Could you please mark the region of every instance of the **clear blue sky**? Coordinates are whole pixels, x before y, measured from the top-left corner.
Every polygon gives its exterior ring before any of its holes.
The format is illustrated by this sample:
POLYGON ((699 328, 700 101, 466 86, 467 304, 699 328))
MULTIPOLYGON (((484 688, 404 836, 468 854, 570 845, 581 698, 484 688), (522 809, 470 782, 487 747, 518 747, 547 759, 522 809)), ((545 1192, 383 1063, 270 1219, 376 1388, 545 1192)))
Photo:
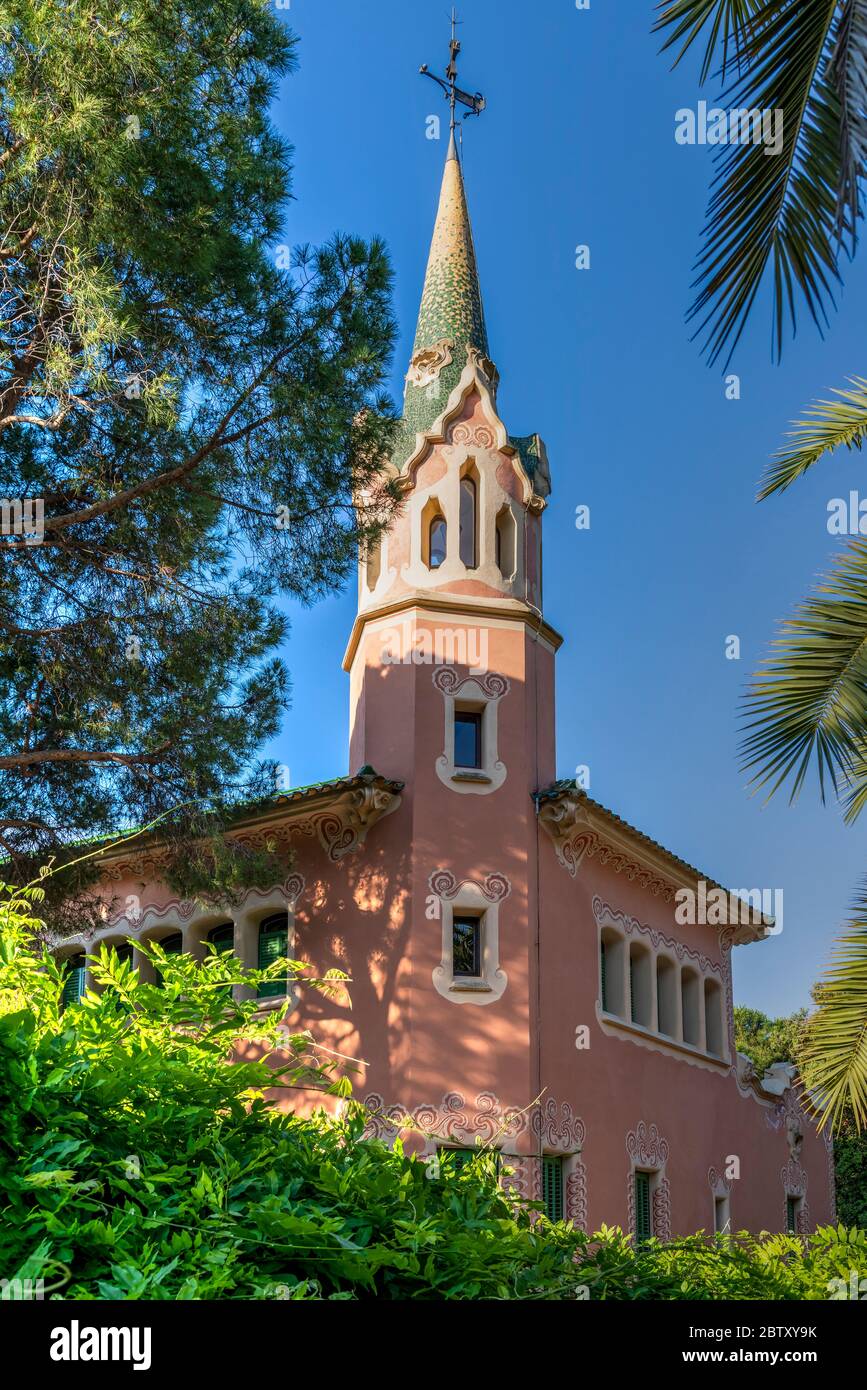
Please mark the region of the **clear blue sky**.
MULTIPOLYGON (((726 401, 721 370, 706 367, 684 321, 711 171, 711 150, 675 143, 675 111, 717 93, 699 90, 695 59, 672 73, 651 32, 651 0, 577 8, 571 0, 529 6, 513 0, 462 0, 461 81, 489 100, 483 117, 467 122, 464 161, 492 353, 501 373, 500 411, 511 433, 540 432, 548 445, 554 490, 545 518, 545 616, 567 639, 558 657, 558 772, 564 777, 589 764, 592 795, 724 884, 784 889, 784 929, 779 938, 735 951, 736 1000, 777 1014, 805 1005, 864 866, 864 823, 848 829, 835 806, 822 810, 812 787, 795 807, 750 795, 737 760, 739 698, 775 630, 842 543, 827 533, 827 503, 865 478, 860 455, 835 457, 780 499, 755 504, 756 482, 788 423, 812 397, 864 368, 863 346, 867 253, 847 271, 845 290, 824 342, 806 319, 779 367, 771 362, 769 299, 762 298, 730 369, 741 376, 741 400, 726 401), (575 270, 575 246, 591 246, 591 270, 575 270), (573 526, 578 504, 592 507, 589 533, 573 526), (725 660, 726 635, 740 636, 742 660, 725 660)), ((396 308, 403 331, 392 374, 395 399, 401 399, 446 145, 426 139, 426 117, 447 111, 431 82, 417 75, 423 61, 441 71, 447 56, 449 6, 434 1, 293 0, 282 16, 300 38, 300 71, 282 84, 274 121, 295 146, 295 192, 284 239, 316 243, 338 230, 386 239, 396 272, 396 308)), ((286 652, 295 691, 283 734, 269 750, 288 765, 295 785, 347 771, 348 680, 340 664, 355 609, 355 587, 308 610, 294 607, 286 652)))

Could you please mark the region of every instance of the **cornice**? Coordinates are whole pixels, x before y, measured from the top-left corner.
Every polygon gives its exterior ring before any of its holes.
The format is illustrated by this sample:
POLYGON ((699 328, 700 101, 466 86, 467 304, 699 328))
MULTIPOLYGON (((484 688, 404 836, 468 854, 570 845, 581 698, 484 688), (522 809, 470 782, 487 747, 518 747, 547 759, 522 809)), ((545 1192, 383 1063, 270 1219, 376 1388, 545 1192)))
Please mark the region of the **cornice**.
MULTIPOLYGON (((585 859, 595 859, 668 903, 673 903, 677 892, 684 888, 694 889, 702 881, 711 889, 723 886, 657 843, 570 783, 557 785, 535 797, 539 821, 553 843, 559 861, 574 878, 585 859)), ((762 930, 748 923, 725 928, 727 945, 737 945, 763 939, 762 930)))
POLYGON ((534 611, 518 600, 506 598, 489 599, 431 593, 425 590, 413 590, 390 602, 356 615, 342 663, 344 671, 350 672, 365 625, 413 609, 441 614, 445 613, 485 620, 500 619, 525 624, 556 652, 563 643, 563 637, 534 611))

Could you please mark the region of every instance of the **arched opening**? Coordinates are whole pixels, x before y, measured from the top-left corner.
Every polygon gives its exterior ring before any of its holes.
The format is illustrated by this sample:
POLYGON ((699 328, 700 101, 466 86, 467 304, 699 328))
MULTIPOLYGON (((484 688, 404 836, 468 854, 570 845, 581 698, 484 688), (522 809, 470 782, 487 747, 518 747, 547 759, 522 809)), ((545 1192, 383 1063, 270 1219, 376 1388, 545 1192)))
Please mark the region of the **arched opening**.
POLYGON ((600 973, 601 1003, 603 1011, 624 1018, 626 1017, 626 1003, 624 993, 625 942, 613 929, 606 928, 602 931, 600 943, 600 973))
POLYGON ((689 967, 683 967, 681 974, 681 987, 683 1031, 683 1042, 696 1047, 700 1046, 699 1029, 699 994, 700 982, 697 973, 689 967))
POLYGON ((658 956, 656 965, 657 983, 657 999, 658 1021, 657 1026, 660 1033, 672 1038, 677 1038, 677 973, 675 963, 666 956, 658 956))
POLYGON ((630 947, 629 969, 630 989, 630 1013, 632 1022, 646 1028, 652 1028, 652 957, 647 949, 636 943, 632 943, 630 947))
POLYGON ((516 524, 511 510, 508 506, 504 506, 497 515, 495 536, 496 556, 496 563, 499 570, 504 579, 510 580, 514 577, 516 565, 516 524))
POLYGON ((459 539, 459 552, 461 561, 467 569, 475 569, 478 564, 478 483, 474 470, 470 467, 461 479, 460 486, 459 539))
POLYGON ((447 553, 447 524, 439 501, 435 498, 430 498, 423 510, 421 520, 422 558, 425 565, 431 570, 439 568, 445 561, 447 553))
POLYGON ((708 1052, 718 1057, 723 1057, 723 1039, 722 992, 718 983, 714 980, 706 979, 704 983, 706 1046, 708 1052))
MULTIPOLYGON (((161 947, 167 956, 173 956, 183 954, 184 948, 183 935, 179 930, 160 937, 152 934, 148 939, 161 947)), ((162 974, 159 967, 155 967, 154 982, 159 988, 163 983, 162 974)), ((141 944, 147 944, 146 940, 141 944)))

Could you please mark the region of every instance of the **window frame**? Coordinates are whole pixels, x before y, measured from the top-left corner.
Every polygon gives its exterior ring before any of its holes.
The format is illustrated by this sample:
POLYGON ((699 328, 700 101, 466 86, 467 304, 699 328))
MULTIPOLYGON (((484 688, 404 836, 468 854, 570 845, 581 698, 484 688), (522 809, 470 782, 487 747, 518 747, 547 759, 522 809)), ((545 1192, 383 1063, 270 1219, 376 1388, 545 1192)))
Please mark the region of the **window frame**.
POLYGON ((452 914, 452 975, 455 980, 481 980, 483 972, 484 945, 483 938, 484 914, 472 912, 465 909, 452 914), (461 970, 457 969, 455 946, 459 928, 463 927, 472 925, 472 962, 475 968, 471 970, 461 970))

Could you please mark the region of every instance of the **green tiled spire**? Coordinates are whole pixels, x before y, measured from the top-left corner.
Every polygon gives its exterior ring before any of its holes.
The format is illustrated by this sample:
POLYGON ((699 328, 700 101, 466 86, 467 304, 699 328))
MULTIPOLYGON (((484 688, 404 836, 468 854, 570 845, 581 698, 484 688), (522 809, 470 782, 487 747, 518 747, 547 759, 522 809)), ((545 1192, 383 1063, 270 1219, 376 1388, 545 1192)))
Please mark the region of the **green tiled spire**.
POLYGON ((488 356, 487 336, 471 227, 459 157, 452 132, 443 176, 438 211, 429 256, 413 352, 430 347, 443 340, 454 340, 463 358, 466 343, 471 343, 488 356))
POLYGON ((417 432, 428 430, 443 410, 467 363, 467 349, 471 346, 487 358, 489 351, 473 240, 461 167, 452 132, 445 163, 438 210, 429 255, 412 357, 414 364, 418 354, 430 355, 436 365, 433 376, 422 368, 420 377, 411 371, 405 387, 403 418, 394 456, 395 465, 402 467, 412 450, 417 432))

